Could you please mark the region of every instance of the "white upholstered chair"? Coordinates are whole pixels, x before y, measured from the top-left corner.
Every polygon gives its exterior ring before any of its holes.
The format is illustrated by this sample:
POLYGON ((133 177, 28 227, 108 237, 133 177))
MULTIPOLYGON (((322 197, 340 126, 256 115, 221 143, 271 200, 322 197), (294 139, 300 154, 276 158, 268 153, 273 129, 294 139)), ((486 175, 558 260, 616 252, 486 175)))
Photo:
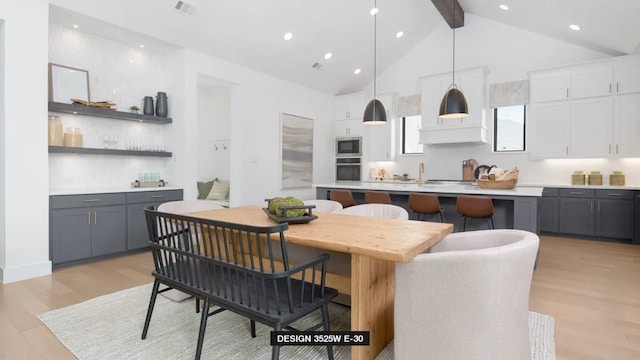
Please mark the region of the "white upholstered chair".
POLYGON ((396 263, 396 282, 394 312, 394 358, 403 360, 422 359, 465 360, 469 359, 496 360, 531 359, 528 318, 529 293, 534 263, 539 243, 538 235, 525 231, 501 229, 450 234, 427 252, 420 254, 408 263, 396 263))
POLYGON ((157 209, 158 211, 177 214, 183 214, 191 212, 203 211, 219 209, 223 209, 225 207, 206 200, 181 200, 179 201, 172 201, 160 204, 157 209))
POLYGON ((315 205, 315 208, 311 211, 330 212, 335 212, 343 209, 343 205, 339 202, 331 200, 313 199, 315 200, 304 200, 304 205, 315 205))
POLYGON ((401 207, 396 205, 386 204, 373 203, 369 204, 364 204, 352 206, 337 212, 343 214, 385 218, 408 220, 409 216, 407 211, 401 207))

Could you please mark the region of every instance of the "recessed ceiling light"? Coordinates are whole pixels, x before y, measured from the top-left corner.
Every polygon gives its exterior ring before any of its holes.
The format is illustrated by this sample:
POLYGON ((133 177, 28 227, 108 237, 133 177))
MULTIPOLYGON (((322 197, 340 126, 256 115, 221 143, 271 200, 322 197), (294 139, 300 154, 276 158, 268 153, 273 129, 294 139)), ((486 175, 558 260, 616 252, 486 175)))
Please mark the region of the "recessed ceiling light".
POLYGON ((75 24, 74 23, 73 28, 78 29, 79 27, 79 26, 75 24))
POLYGON ((371 16, 372 14, 372 16, 377 14, 378 12, 378 8, 375 8, 375 7, 371 9, 370 14, 371 16))
POLYGON ((144 48, 145 46, 142 44, 139 45, 140 48, 144 48))
POLYGON ((404 34, 404 32, 403 31, 399 31, 398 33, 397 31, 396 38, 401 38, 404 34))
POLYGON ((501 7, 499 8, 506 11, 507 10, 509 10, 509 6, 505 5, 506 4, 502 4, 498 7, 501 7))
POLYGON ((569 27, 571 30, 578 31, 580 30, 580 26, 575 24, 571 24, 570 26, 569 24, 569 27))
POLYGON ((284 40, 291 40, 293 36, 294 35, 290 32, 288 32, 284 34, 284 40))
POLYGON ((332 53, 328 52, 324 55, 324 59, 327 60, 331 59, 332 55, 332 53))
POLYGON ((359 68, 358 68, 354 70, 354 74, 358 75, 359 74, 361 73, 361 69, 359 68))

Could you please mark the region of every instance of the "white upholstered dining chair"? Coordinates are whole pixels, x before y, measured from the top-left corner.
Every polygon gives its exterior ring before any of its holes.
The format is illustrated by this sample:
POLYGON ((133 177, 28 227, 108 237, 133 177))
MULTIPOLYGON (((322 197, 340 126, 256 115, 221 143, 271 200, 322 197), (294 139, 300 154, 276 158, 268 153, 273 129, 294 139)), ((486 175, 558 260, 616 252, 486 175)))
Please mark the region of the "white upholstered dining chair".
POLYGON ((518 230, 501 229, 475 231, 450 234, 428 251, 418 255, 408 263, 396 263, 396 279, 394 313, 394 358, 403 360, 424 359, 426 354, 429 359, 464 360, 468 359, 495 360, 531 359, 528 318, 529 293, 533 269, 539 242, 538 236, 534 233, 518 230))
POLYGON ((373 203, 368 204, 364 204, 352 206, 337 212, 343 214, 365 216, 382 218, 386 218, 408 220, 409 216, 407 211, 403 208, 397 205, 373 203))
POLYGON ((303 201, 305 205, 316 205, 312 212, 316 211, 325 212, 335 212, 343 209, 343 205, 339 202, 331 200, 313 199, 315 200, 305 200, 303 201))
POLYGON ((177 201, 172 201, 163 203, 158 206, 157 210, 163 212, 178 214, 183 214, 191 212, 203 211, 219 209, 223 209, 225 207, 206 200, 181 200, 177 201))

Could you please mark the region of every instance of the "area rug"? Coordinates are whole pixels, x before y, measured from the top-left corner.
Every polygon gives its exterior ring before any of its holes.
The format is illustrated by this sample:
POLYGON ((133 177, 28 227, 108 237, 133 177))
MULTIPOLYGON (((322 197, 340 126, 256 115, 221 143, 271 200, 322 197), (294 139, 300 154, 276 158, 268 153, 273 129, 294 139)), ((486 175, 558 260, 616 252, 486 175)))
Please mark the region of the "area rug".
MULTIPOLYGON (((172 359, 194 359, 200 315, 195 313, 194 299, 177 302, 158 296, 147 339, 140 339, 152 286, 149 284, 98 297, 78 304, 40 314, 39 318, 79 360, 111 360, 138 359, 143 360, 159 358, 172 359)), ((261 324, 256 324, 257 338, 251 338, 249 320, 228 311, 209 317, 201 359, 223 359, 228 360, 271 359, 270 328, 261 324)), ((555 360, 554 329, 554 320, 551 316, 530 312, 529 321, 531 330, 532 354, 534 360, 555 360)), ((287 346, 282 348, 280 359, 327 359, 325 346, 287 346)), ((350 318, 349 308, 332 303, 329 308, 332 330, 348 330, 350 318)), ((350 359, 350 348, 345 346, 334 346, 334 355, 337 360, 350 359)), ((377 358, 377 360, 393 360, 393 342, 377 358)), ((296 324, 301 327, 318 320, 310 316, 296 324)))

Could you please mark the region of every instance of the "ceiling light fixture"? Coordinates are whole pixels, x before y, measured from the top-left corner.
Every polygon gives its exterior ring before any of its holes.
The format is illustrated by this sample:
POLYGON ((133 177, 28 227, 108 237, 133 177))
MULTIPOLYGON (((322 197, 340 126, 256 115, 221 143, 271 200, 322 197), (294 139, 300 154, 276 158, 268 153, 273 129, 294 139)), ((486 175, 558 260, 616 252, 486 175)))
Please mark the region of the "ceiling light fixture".
MULTIPOLYGON (((364 112, 363 119, 363 123, 369 125, 374 125, 385 124, 387 121, 386 115, 386 111, 383 105, 380 101, 376 99, 376 50, 377 36, 376 38, 377 17, 372 10, 372 15, 374 15, 374 44, 373 51, 374 49, 373 74, 373 98, 367 105, 364 112)), ((374 0, 374 8, 377 14, 377 0, 374 0)))
POLYGON ((569 27, 571 30, 578 31, 581 29, 579 25, 574 24, 570 24, 572 25, 569 25, 569 27))
POLYGON ((324 55, 324 59, 327 60, 331 59, 332 57, 332 53, 328 52, 324 55))
POLYGON ((509 6, 504 4, 502 4, 498 7, 501 7, 499 8, 506 11, 509 10, 509 6))
POLYGON ((455 83, 455 29, 457 25, 456 22, 456 8, 457 0, 452 0, 453 8, 453 40, 452 83, 448 88, 444 96, 441 101, 439 113, 439 118, 448 119, 453 119, 467 117, 468 115, 468 108, 466 100, 462 92, 455 83))
POLYGON ((73 28, 78 29, 79 27, 79 26, 75 24, 74 23, 73 28))
POLYGON ((140 48, 144 48, 145 46, 142 44, 139 45, 140 48))
POLYGON ((284 40, 288 40, 287 41, 292 39, 293 38, 293 34, 290 32, 288 32, 284 34, 284 40))
POLYGON ((378 9, 377 6, 374 5, 374 8, 371 9, 370 14, 370 15, 374 16, 378 13, 378 9))
POLYGON ((354 74, 357 75, 361 73, 361 69, 359 68, 357 68, 354 70, 354 74))
POLYGON ((404 32, 402 31, 400 31, 396 33, 396 38, 401 38, 404 34, 404 32))

